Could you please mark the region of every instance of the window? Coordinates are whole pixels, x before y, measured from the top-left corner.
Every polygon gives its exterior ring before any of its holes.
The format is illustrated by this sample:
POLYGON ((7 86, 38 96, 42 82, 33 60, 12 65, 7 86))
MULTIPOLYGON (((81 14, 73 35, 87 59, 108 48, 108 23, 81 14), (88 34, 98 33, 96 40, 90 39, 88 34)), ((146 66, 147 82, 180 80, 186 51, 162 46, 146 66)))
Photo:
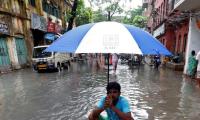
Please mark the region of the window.
POLYGON ((57 6, 51 3, 47 3, 47 1, 45 0, 43 0, 42 5, 43 6, 43 10, 47 13, 52 15, 58 18, 60 18, 60 13, 59 15, 60 11, 60 8, 57 6))
POLYGON ((56 10, 56 17, 61 18, 60 12, 60 8, 59 6, 56 10))
POLYGON ((55 9, 55 16, 59 18, 59 14, 58 9, 55 9))
POLYGON ((35 7, 36 6, 35 1, 36 0, 29 0, 29 4, 30 4, 35 7))
POLYGON ((48 6, 46 0, 43 0, 42 3, 43 11, 47 12, 48 10, 48 6))
POLYGON ((52 9, 52 14, 57 17, 56 14, 57 9, 54 5, 52 9))

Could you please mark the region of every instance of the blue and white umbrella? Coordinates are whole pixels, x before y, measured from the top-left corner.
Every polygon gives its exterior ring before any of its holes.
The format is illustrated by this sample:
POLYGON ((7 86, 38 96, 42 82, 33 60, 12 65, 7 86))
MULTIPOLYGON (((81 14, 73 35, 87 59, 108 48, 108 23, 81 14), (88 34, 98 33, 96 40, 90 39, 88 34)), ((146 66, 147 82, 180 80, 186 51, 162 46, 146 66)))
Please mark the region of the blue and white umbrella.
POLYGON ((164 55, 171 55, 171 53, 156 39, 150 34, 147 32, 137 27, 130 25, 107 21, 108 22, 105 22, 93 23, 80 26, 71 30, 67 32, 59 38, 46 49, 45 51, 65 52, 74 53, 119 53, 138 54, 147 55, 152 54, 150 55, 159 54, 157 53, 164 55))
MULTIPOLYGON (((74 53, 126 53, 130 54, 153 55, 159 54, 166 55, 171 55, 171 53, 156 39, 150 34, 147 32, 137 27, 130 25, 123 24, 109 21, 105 22, 93 23, 80 26, 69 31, 64 34, 49 46, 45 51, 63 52, 74 53)), ((107 82, 109 82, 109 63, 108 65, 108 69, 107 82)))

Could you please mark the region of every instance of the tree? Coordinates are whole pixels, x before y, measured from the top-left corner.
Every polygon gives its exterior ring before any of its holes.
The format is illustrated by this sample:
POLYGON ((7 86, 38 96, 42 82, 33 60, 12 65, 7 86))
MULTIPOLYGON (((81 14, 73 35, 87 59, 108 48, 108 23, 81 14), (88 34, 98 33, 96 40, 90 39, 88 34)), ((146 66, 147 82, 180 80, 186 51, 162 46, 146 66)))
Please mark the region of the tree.
POLYGON ((96 10, 98 11, 93 11, 93 21, 96 22, 106 21, 109 19, 105 16, 108 16, 104 13, 103 12, 101 9, 96 10))
POLYGON ((142 7, 139 7, 137 8, 127 12, 126 17, 125 16, 123 21, 124 23, 134 25, 141 28, 145 27, 147 21, 147 17, 146 17, 142 15, 143 9, 142 7))
POLYGON ((79 3, 77 9, 77 15, 75 19, 75 22, 76 26, 82 25, 85 24, 92 22, 92 9, 90 8, 86 8, 84 2, 84 0, 79 0, 79 3))
POLYGON ((65 19, 69 22, 68 23, 67 31, 71 30, 73 28, 74 24, 78 25, 78 26, 86 23, 90 23, 92 20, 92 12, 91 8, 85 8, 84 1, 82 0, 75 0, 69 1, 71 0, 65 0, 67 4, 71 9, 68 11, 67 11, 65 19))
POLYGON ((77 15, 75 20, 76 26, 79 26, 85 24, 93 22, 92 21, 93 14, 92 13, 92 9, 90 8, 81 8, 77 15))
MULTIPOLYGON (((98 11, 97 9, 96 13, 106 16, 104 15, 107 15, 107 20, 110 20, 108 21, 112 20, 113 15, 117 13, 119 14, 123 12, 123 10, 120 6, 120 4, 119 6, 120 1, 124 1, 122 0, 87 0, 89 1, 91 6, 93 7, 97 7, 98 5, 98 11)), ((105 17, 98 15, 94 17, 96 17, 96 18, 100 17, 100 21, 102 18, 103 20, 105 17)), ((95 20, 99 21, 99 20, 95 19, 95 20)), ((93 21, 95 22, 97 21, 93 21)))
POLYGON ((142 16, 142 14, 144 10, 140 5, 139 7, 130 11, 131 17, 133 18, 138 15, 142 16))
POLYGON ((134 25, 141 28, 144 28, 146 24, 147 18, 143 16, 137 15, 136 15, 133 20, 132 23, 134 25))
POLYGON ((71 12, 66 14, 69 16, 68 19, 68 24, 67 31, 71 30, 73 27, 74 21, 77 14, 77 9, 79 0, 69 1, 71 0, 65 0, 69 7, 71 7, 71 12))

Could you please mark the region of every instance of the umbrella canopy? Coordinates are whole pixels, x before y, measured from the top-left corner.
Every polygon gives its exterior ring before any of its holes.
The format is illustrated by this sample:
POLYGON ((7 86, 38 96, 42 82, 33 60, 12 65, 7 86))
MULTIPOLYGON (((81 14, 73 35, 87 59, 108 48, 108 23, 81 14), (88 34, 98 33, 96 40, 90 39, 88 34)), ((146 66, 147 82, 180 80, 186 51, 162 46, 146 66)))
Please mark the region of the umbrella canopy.
POLYGON ((123 24, 115 22, 108 21, 106 22, 93 23, 80 26, 71 30, 67 32, 59 38, 46 49, 45 51, 65 52, 74 53, 121 53, 138 54, 142 54, 146 55, 151 54, 151 55, 158 54, 158 53, 164 55, 171 55, 171 53, 155 38, 152 35, 145 31, 137 27, 131 25, 123 24))

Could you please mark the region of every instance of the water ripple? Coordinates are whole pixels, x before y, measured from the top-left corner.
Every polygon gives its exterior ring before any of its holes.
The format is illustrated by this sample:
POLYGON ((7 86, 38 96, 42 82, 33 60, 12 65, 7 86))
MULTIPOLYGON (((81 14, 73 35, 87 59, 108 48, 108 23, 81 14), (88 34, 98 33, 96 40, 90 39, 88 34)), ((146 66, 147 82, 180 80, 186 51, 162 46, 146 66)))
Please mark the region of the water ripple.
MULTIPOLYGON (((83 63, 73 63, 68 70, 63 71, 56 73, 45 73, 39 74, 26 69, 10 74, 0 76, 0 119, 3 120, 87 120, 87 116, 91 109, 93 109, 101 97, 101 96, 106 95, 106 91, 105 87, 107 83, 107 71, 91 68, 91 65, 83 63)), ((182 72, 176 72, 163 68, 158 71, 146 65, 142 66, 138 69, 131 69, 126 65, 119 65, 116 74, 113 74, 112 69, 110 72, 110 81, 117 81, 121 84, 122 88, 121 94, 129 100, 132 114, 135 120, 198 120, 200 115, 200 89, 192 82, 186 79, 182 76, 182 72)))

